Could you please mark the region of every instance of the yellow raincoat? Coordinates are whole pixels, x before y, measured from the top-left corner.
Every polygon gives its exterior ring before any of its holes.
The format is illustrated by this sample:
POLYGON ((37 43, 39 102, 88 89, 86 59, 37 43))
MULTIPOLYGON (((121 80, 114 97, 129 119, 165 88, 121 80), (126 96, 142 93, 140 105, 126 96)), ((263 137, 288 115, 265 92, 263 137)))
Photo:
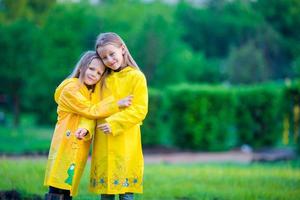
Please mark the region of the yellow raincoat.
POLYGON ((55 100, 58 105, 57 111, 58 117, 53 136, 49 153, 48 160, 44 182, 44 185, 51 186, 62 189, 70 190, 71 196, 77 195, 78 185, 88 157, 91 141, 91 133, 83 140, 79 140, 75 137, 74 133, 78 128, 81 116, 91 119, 95 119, 101 117, 106 117, 118 111, 119 111, 117 103, 112 96, 106 98, 99 102, 99 91, 99 86, 97 83, 94 94, 88 90, 86 86, 80 82, 76 77, 64 80, 55 91, 55 100))
MULTIPOLYGON (((133 98, 132 105, 102 120, 97 120, 97 124, 108 122, 112 129, 112 134, 105 134, 98 128, 94 136, 90 180, 90 191, 99 194, 120 194, 128 192, 137 193, 142 193, 143 189, 143 177, 144 165, 141 141, 140 126, 148 111, 148 95, 146 81, 144 74, 140 71, 131 67, 127 67, 119 72, 113 72, 106 78, 106 88, 103 89, 102 97, 114 96, 116 99, 120 99, 132 94, 133 98)), ((86 127, 91 133, 93 126, 89 128, 86 121, 86 127)))

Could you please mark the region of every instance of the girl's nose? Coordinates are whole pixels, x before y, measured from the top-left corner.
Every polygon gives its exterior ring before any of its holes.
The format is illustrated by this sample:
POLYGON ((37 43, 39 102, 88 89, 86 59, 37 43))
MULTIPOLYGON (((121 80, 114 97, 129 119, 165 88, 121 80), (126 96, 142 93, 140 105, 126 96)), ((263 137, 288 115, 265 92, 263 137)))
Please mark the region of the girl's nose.
POLYGON ((96 69, 94 72, 93 70, 91 74, 94 78, 95 77, 97 73, 96 69))
POLYGON ((110 64, 113 60, 113 58, 109 56, 107 59, 110 64))

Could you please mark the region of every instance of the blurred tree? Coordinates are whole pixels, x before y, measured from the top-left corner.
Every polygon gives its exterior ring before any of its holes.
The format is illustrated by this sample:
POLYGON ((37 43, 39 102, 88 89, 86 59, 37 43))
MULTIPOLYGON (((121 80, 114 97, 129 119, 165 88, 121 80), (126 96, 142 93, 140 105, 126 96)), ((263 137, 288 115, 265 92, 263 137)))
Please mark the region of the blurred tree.
POLYGON ((176 19, 175 16, 176 7, 172 7, 155 2, 147 4, 147 10, 145 8, 142 16, 143 22, 136 38, 133 45, 135 51, 139 62, 147 77, 150 86, 161 87, 174 83, 185 82, 196 82, 200 81, 205 82, 214 82, 220 79, 220 74, 217 65, 212 66, 202 53, 196 53, 186 44, 181 39, 185 29, 176 19))
MULTIPOLYGON (((266 20, 280 35, 281 39, 281 53, 284 58, 285 56, 285 63, 280 67, 284 67, 289 73, 291 70, 291 62, 295 59, 300 55, 300 28, 299 30, 300 22, 300 1, 296 0, 278 0, 274 1, 270 0, 258 0, 253 3, 253 6, 266 20)), ((285 76, 290 75, 286 73, 285 76)))
POLYGON ((287 77, 290 72, 289 61, 287 61, 286 53, 283 47, 283 37, 272 27, 269 24, 265 23, 265 25, 259 28, 253 40, 255 43, 257 48, 258 48, 262 51, 264 60, 266 65, 268 66, 270 74, 269 77, 273 79, 281 79, 287 77))
POLYGON ((0 0, 0 46, 2 50, 0 57, 0 72, 1 84, 8 87, 1 88, 1 92, 15 97, 15 106, 16 114, 19 106, 22 110, 38 112, 39 123, 48 123, 55 118, 55 105, 53 101, 53 93, 56 87, 71 71, 83 51, 94 48, 96 37, 100 32, 116 32, 123 38, 136 61, 147 76, 149 87, 160 87, 180 82, 207 82, 212 83, 224 81, 222 62, 226 64, 226 74, 232 83, 249 83, 288 76, 293 73, 297 76, 299 55, 299 4, 297 0, 278 1, 256 0, 237 0, 231 1, 225 0, 209 1, 202 7, 198 7, 183 1, 178 4, 167 4, 157 1, 127 0, 101 1, 96 4, 92 4, 87 0, 83 0, 79 2, 47 0, 43 1, 33 0, 0 0), (246 76, 242 75, 241 69, 245 69, 246 76), (294 63, 292 72, 290 63, 294 63), (23 100, 18 104, 18 98, 23 100), (10 82, 13 86, 8 86, 10 82))
POLYGON ((138 42, 136 47, 137 51, 137 57, 143 67, 148 79, 150 85, 159 85, 168 83, 172 82, 172 79, 175 80, 181 79, 183 77, 178 77, 183 70, 184 70, 183 66, 178 65, 174 63, 171 64, 175 58, 176 54, 180 51, 178 42, 178 37, 180 33, 177 31, 180 29, 174 29, 174 22, 169 16, 169 11, 166 7, 164 12, 154 11, 154 9, 152 13, 148 13, 147 18, 139 35, 137 39, 138 42), (171 77, 169 73, 172 73, 171 77))
POLYGON ((254 42, 249 42, 239 48, 233 48, 230 53, 229 57, 225 65, 225 70, 228 76, 228 78, 231 83, 238 84, 244 83, 247 84, 255 83, 265 81, 269 78, 269 70, 264 60, 263 53, 260 49, 255 46, 254 42))
POLYGON ((56 0, 42 0, 44 1, 36 0, 13 0, 15 1, 9 0, 0 0, 0 5, 2 12, 2 20, 6 22, 11 22, 16 20, 20 18, 24 18, 28 20, 31 20, 37 23, 42 23, 47 14, 50 9, 56 2, 56 0))
POLYGON ((212 9, 216 10, 220 10, 224 8, 224 6, 229 2, 226 0, 206 0, 204 4, 205 5, 209 8, 212 9))
POLYGON ((216 59, 209 59, 205 57, 203 53, 195 53, 191 51, 189 56, 185 55, 192 58, 186 59, 187 60, 191 60, 190 64, 189 62, 190 67, 189 71, 186 72, 187 80, 187 82, 196 83, 219 83, 224 81, 225 79, 224 73, 220 68, 220 60, 216 59))
POLYGON ((299 39, 300 36, 300 31, 298 27, 300 26, 300 1, 296 0, 279 0, 275 1, 269 0, 258 0, 254 5, 254 6, 265 18, 272 26, 288 39, 299 39))
POLYGON ((28 14, 26 8, 27 0, 17 0, 13 1, 9 0, 2 0, 0 1, 1 11, 2 11, 1 14, 2 14, 5 21, 13 21, 21 17, 23 17, 27 15, 28 14))
POLYGON ((261 26, 263 22, 263 18, 258 15, 247 3, 239 1, 226 1, 220 0, 218 1, 209 1, 212 3, 205 7, 199 7, 201 8, 193 7, 187 3, 182 3, 178 4, 176 16, 179 22, 181 22, 185 28, 186 32, 184 33, 183 40, 191 46, 196 51, 203 51, 207 57, 211 57, 226 58, 231 46, 238 46, 251 39, 255 35, 257 28, 261 26))
POLYGON ((98 28, 96 32, 97 36, 101 32, 115 32, 119 34, 122 38, 126 44, 133 55, 134 58, 136 58, 134 48, 135 43, 140 42, 135 40, 137 36, 142 29, 144 23, 147 19, 147 8, 145 4, 138 1, 116 1, 119 3, 110 4, 112 3, 107 3, 103 5, 99 4, 95 13, 100 21, 96 26, 98 28))
POLYGON ((62 3, 55 6, 47 18, 42 30, 43 46, 43 54, 41 63, 39 70, 38 75, 31 79, 29 83, 31 86, 35 86, 35 90, 27 90, 28 98, 31 100, 32 104, 31 110, 35 111, 38 115, 38 123, 45 124, 45 123, 54 122, 56 118, 55 109, 55 104, 53 97, 54 92, 59 83, 69 76, 83 52, 93 48, 98 30, 99 19, 96 16, 96 10, 87 4, 62 3))
POLYGON ((24 93, 24 89, 27 85, 27 81, 36 74, 36 70, 39 66, 39 61, 40 55, 39 51, 42 47, 40 46, 39 39, 37 36, 40 31, 34 24, 25 20, 18 20, 11 24, 0 27, 0 47, 2 51, 0 55, 0 83, 1 87, 0 92, 9 95, 13 100, 14 125, 17 126, 19 122, 20 107, 24 101, 23 97, 24 93))
POLYGON ((293 73, 295 77, 300 78, 300 56, 297 58, 296 58, 292 64, 293 73))

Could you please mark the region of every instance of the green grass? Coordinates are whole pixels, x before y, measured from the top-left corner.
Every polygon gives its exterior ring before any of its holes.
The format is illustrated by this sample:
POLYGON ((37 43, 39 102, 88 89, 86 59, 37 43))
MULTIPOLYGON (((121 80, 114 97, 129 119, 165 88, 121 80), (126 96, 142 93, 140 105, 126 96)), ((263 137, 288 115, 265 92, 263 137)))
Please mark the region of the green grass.
MULTIPOLYGON (((229 164, 194 164, 190 165, 152 164, 145 165, 144 190, 144 195, 136 195, 136 199, 150 199, 177 200, 181 199, 192 200, 200 199, 207 200, 292 200, 300 199, 300 161, 295 161, 291 162, 285 162, 274 164, 253 164, 249 165, 229 164)), ((14 189, 26 194, 37 194, 41 196, 48 190, 42 185, 46 160, 45 158, 40 158, 14 159, 0 158, 0 190, 10 190, 14 189)), ((95 195, 89 193, 87 188, 88 184, 89 169, 90 165, 88 164, 81 182, 79 194, 74 200, 81 199, 100 199, 95 195)))
POLYGON ((28 126, 23 126, 19 128, 11 128, 0 126, 0 138, 1 136, 0 145, 0 154, 34 154, 38 153, 47 154, 49 149, 52 136, 53 132, 53 129, 49 128, 36 127, 28 126))

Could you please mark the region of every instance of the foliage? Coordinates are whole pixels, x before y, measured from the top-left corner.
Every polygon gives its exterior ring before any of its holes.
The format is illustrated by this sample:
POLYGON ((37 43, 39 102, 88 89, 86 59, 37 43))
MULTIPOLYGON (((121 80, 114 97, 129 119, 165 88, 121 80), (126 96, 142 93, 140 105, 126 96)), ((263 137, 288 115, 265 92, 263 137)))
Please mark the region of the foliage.
POLYGON ((242 86, 235 88, 235 96, 238 103, 236 107, 236 111, 235 122, 237 132, 238 142, 239 145, 246 144, 250 145, 256 148, 261 147, 270 146, 274 145, 279 142, 279 139, 283 130, 283 121, 284 117, 283 112, 283 94, 284 90, 282 85, 274 84, 263 84, 265 85, 249 86, 242 86))
MULTIPOLYGON (((297 84, 288 88, 281 84, 270 83, 252 86, 239 85, 241 86, 215 85, 179 84, 171 86, 164 91, 149 88, 149 108, 148 115, 142 125, 142 133, 143 145, 146 147, 153 146, 178 147, 182 149, 215 151, 222 150, 226 150, 246 144, 250 145, 255 148, 270 147, 281 145, 281 134, 286 132, 285 118, 287 115, 291 134, 299 134, 300 110, 297 98, 299 97, 297 84), (294 110, 298 107, 298 111, 294 110)), ((22 126, 18 129, 11 130, 3 127, 0 131, 1 135, 5 135, 0 143, 0 151, 4 153, 43 152, 47 152, 52 132, 48 131, 48 136, 44 135, 33 128, 27 128, 22 126), (20 144, 17 148, 9 145, 14 141, 21 141, 28 146, 24 147, 20 144), (41 148, 35 148, 36 141, 41 141, 39 144, 41 148), (35 138, 32 142, 29 138, 35 138)), ((35 121, 26 127, 32 127, 36 125, 35 121)))
MULTIPOLYGON (((13 111, 15 115, 15 125, 19 124, 19 117, 21 100, 25 94, 25 90, 29 87, 28 83, 31 79, 35 77, 35 71, 39 68, 40 64, 40 59, 36 59, 41 57, 41 52, 37 50, 42 49, 40 34, 40 29, 38 28, 32 23, 26 20, 19 20, 6 26, 1 26, 0 29, 0 48, 4 50, 0 56, 1 61, 0 64, 0 73, 1 85, 5 86, 0 88, 0 93, 5 94, 10 96, 13 101, 12 103, 13 107, 13 111)), ((25 100, 21 102, 25 104, 29 102, 25 100)))
POLYGON ((232 1, 227 3, 218 1, 220 2, 220 6, 210 6, 202 8, 193 7, 193 6, 187 3, 178 4, 177 15, 178 19, 184 26, 186 30, 183 40, 193 47, 194 50, 199 51, 203 51, 209 57, 219 57, 223 58, 227 56, 229 51, 229 48, 234 45, 238 45, 244 43, 256 33, 256 29, 263 23, 263 18, 258 15, 248 4, 242 3, 239 1, 232 1))
MULTIPOLYGON (((254 84, 271 80, 299 77, 299 68, 300 42, 299 35, 300 3, 296 0, 283 0, 273 1, 269 0, 245 1, 207 0, 205 4, 197 5, 184 0, 174 4, 167 4, 162 1, 119 0, 109 1, 100 1, 93 5, 87 0, 75 3, 72 1, 0 0, 0 47, 2 51, 0 55, 0 98, 5 101, 1 106, 1 112, 14 113, 15 125, 19 124, 20 114, 35 113, 38 125, 54 125, 56 117, 56 106, 53 100, 53 94, 56 86, 67 77, 82 53, 89 49, 93 49, 96 36, 101 32, 113 31, 121 35, 133 56, 146 76, 150 87, 164 91, 168 86, 181 83, 192 84, 212 83, 217 84, 227 83, 236 84, 243 83, 254 84)), ((188 111, 203 108, 207 116, 202 124, 196 124, 196 130, 191 132, 192 127, 185 127, 184 134, 194 134, 200 130, 213 132, 213 137, 222 138, 231 138, 230 140, 224 139, 222 149, 226 149, 237 143, 236 134, 238 129, 232 125, 233 115, 221 101, 237 98, 245 99, 241 96, 227 97, 227 92, 217 90, 220 94, 219 101, 214 101, 216 107, 225 111, 214 110, 206 104, 198 104, 203 101, 210 102, 214 91, 206 92, 208 100, 203 100, 202 94, 195 92, 196 99, 202 100, 187 106, 188 111), (227 131, 225 135, 220 134, 221 126, 227 131), (228 110, 229 118, 223 116, 228 110), (221 118, 212 118, 211 113, 221 118)), ((175 95, 165 96, 160 91, 150 96, 150 105, 149 118, 145 123, 145 144, 164 143, 170 132, 166 131, 154 141, 149 140, 153 136, 148 131, 148 122, 151 129, 161 121, 165 125, 157 127, 155 131, 171 130, 169 122, 180 120, 180 114, 168 109, 168 104, 173 108, 175 95), (166 104, 161 100, 166 97, 166 104)), ((270 112, 266 106, 260 107, 269 119, 262 119, 262 124, 271 122, 281 124, 275 110, 270 112)), ((184 118, 190 126, 193 119, 205 118, 196 112, 184 118)), ((176 96, 176 98, 193 98, 194 89, 185 88, 189 91, 187 97, 176 96)), ((266 104, 266 99, 261 100, 261 94, 252 94, 262 102, 253 102, 257 107, 259 103, 266 104)), ((195 135, 192 148, 199 148, 199 136, 195 135)), ((254 117, 253 113, 242 112, 242 119, 254 117)), ((271 92, 266 95, 277 100, 277 95, 271 92)), ((213 142, 212 136, 202 136, 207 141, 213 142)), ((259 126, 249 118, 248 125, 259 126)), ((202 144, 204 148, 218 149, 219 147, 209 147, 202 144)), ((250 142, 260 145, 247 136, 250 142)), ((254 106, 247 100, 247 107, 254 106)), ((176 141, 168 140, 169 145, 176 141)), ((234 100, 242 107, 239 100, 234 100)), ((278 104, 271 100, 273 106, 278 104)))
POLYGON ((175 140, 175 145, 184 148, 202 150, 226 150, 233 147, 235 145, 234 121, 235 102, 232 93, 228 88, 220 86, 182 85, 174 85, 167 92, 170 99, 170 103, 169 112, 173 114, 170 118, 171 122, 171 131, 175 140))
POLYGON ((284 50, 286 50, 290 56, 288 58, 292 59, 299 55, 300 51, 300 42, 299 44, 300 30, 296 27, 300 27, 300 2, 296 0, 279 0, 275 1, 269 0, 260 0, 254 3, 254 9, 256 9, 266 20, 279 34, 283 36, 284 50))
POLYGON ((226 63, 226 71, 228 75, 229 82, 234 84, 241 83, 247 84, 261 82, 268 80, 269 70, 264 60, 262 51, 256 47, 253 43, 250 42, 238 49, 233 49, 230 54, 226 63))
POLYGON ((172 145, 172 137, 170 134, 168 120, 169 115, 166 112, 167 102, 166 95, 161 91, 153 89, 149 89, 149 108, 147 116, 143 123, 141 127, 142 131, 142 143, 144 147, 159 146, 165 146, 172 145))
POLYGON ((15 1, 7 0, 1 0, 0 3, 0 7, 2 12, 0 14, 0 21, 7 22, 9 23, 15 20, 17 20, 21 18, 36 22, 37 23, 42 23, 44 19, 51 7, 55 4, 55 0, 45 0, 41 1, 37 0, 13 0, 15 1))

